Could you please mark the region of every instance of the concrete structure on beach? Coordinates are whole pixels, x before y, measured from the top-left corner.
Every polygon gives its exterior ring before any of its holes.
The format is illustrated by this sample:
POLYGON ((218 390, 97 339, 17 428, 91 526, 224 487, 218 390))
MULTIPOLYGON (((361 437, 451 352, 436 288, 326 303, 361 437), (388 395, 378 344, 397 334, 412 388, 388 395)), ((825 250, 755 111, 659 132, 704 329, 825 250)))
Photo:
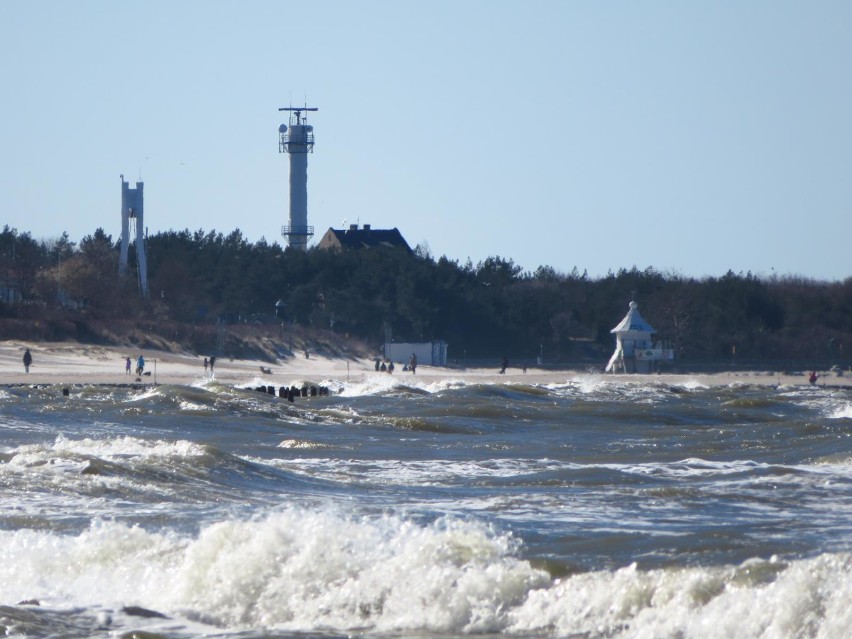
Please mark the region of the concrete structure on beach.
POLYGON ((130 188, 129 183, 124 180, 124 175, 121 175, 122 193, 121 213, 122 223, 119 263, 119 272, 123 274, 127 272, 131 225, 135 236, 135 246, 139 285, 140 292, 143 297, 148 298, 147 261, 144 240, 144 213, 143 182, 136 182, 136 188, 130 188))
POLYGON ((631 300, 627 314, 623 319, 611 332, 616 335, 616 348, 606 367, 606 372, 639 373, 659 372, 660 362, 670 362, 674 360, 673 349, 666 344, 655 339, 656 330, 641 316, 638 310, 638 304, 631 300))

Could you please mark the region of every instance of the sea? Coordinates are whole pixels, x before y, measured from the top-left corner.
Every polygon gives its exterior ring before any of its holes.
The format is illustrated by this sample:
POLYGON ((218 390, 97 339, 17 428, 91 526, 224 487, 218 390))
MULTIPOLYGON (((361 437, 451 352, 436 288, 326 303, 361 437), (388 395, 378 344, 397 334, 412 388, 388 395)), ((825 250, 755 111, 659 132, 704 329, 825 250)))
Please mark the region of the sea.
POLYGON ((455 378, 450 370, 445 379, 377 373, 357 381, 317 380, 330 394, 288 399, 206 378, 185 386, 61 386, 5 386, 0 395, 0 637, 224 638, 622 638, 847 638, 852 636, 852 388, 830 386, 737 384, 706 386, 686 375, 677 384, 655 378, 573 374, 554 384, 527 383, 521 373, 492 384, 455 378))

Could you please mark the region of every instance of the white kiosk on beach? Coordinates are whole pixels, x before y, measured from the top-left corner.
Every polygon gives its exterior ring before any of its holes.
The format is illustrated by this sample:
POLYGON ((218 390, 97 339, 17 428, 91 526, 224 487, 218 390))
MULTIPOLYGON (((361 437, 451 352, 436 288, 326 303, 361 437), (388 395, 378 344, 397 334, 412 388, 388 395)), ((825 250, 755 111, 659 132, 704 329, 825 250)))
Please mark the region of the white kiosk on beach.
POLYGON ((616 334, 616 348, 605 369, 606 372, 639 373, 649 373, 659 370, 659 362, 666 361, 670 362, 674 360, 673 349, 666 344, 656 341, 653 336, 656 332, 639 313, 636 301, 630 301, 628 315, 610 332, 616 334))

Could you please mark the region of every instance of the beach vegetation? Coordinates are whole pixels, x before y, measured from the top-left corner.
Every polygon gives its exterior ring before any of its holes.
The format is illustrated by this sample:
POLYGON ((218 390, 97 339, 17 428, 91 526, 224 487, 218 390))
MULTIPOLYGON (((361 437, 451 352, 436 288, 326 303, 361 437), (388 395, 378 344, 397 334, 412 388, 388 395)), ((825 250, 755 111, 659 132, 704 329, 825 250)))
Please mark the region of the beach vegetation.
POLYGON ((202 229, 160 232, 147 237, 149 297, 141 297, 134 249, 131 245, 127 273, 118 272, 118 243, 101 228, 75 243, 65 234, 53 240, 39 240, 6 225, 0 233, 0 338, 47 338, 64 332, 47 326, 89 327, 108 322, 138 322, 149 332, 168 326, 167 335, 211 339, 225 326, 249 325, 274 337, 310 329, 361 340, 377 349, 382 342, 444 340, 450 345, 451 359, 491 359, 504 356, 520 361, 605 360, 615 341, 611 333, 633 299, 640 303, 644 318, 675 348, 677 361, 720 362, 727 366, 766 361, 823 361, 847 365, 852 347, 852 277, 840 282, 817 281, 797 276, 759 277, 749 272, 697 278, 647 267, 618 268, 597 279, 576 267, 566 274, 544 264, 528 270, 507 257, 493 256, 477 263, 433 256, 427 246, 413 252, 379 247, 362 250, 289 250, 272 241, 249 242, 238 229, 226 234, 202 229), (37 322, 40 335, 20 335, 37 322))

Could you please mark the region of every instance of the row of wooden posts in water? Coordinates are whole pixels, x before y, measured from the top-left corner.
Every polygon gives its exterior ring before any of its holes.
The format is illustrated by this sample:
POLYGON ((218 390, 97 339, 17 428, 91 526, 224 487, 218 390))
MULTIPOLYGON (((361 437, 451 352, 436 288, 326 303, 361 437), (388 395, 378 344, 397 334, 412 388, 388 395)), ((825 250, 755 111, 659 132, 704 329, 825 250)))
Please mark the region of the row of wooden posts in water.
MULTIPOLYGON (((295 386, 286 387, 282 386, 277 389, 277 396, 282 399, 286 399, 290 402, 294 402, 295 397, 304 397, 329 396, 329 389, 324 386, 304 386, 300 388, 295 386)), ((271 395, 276 395, 276 390, 275 386, 270 385, 268 386, 258 386, 253 390, 271 395)))

